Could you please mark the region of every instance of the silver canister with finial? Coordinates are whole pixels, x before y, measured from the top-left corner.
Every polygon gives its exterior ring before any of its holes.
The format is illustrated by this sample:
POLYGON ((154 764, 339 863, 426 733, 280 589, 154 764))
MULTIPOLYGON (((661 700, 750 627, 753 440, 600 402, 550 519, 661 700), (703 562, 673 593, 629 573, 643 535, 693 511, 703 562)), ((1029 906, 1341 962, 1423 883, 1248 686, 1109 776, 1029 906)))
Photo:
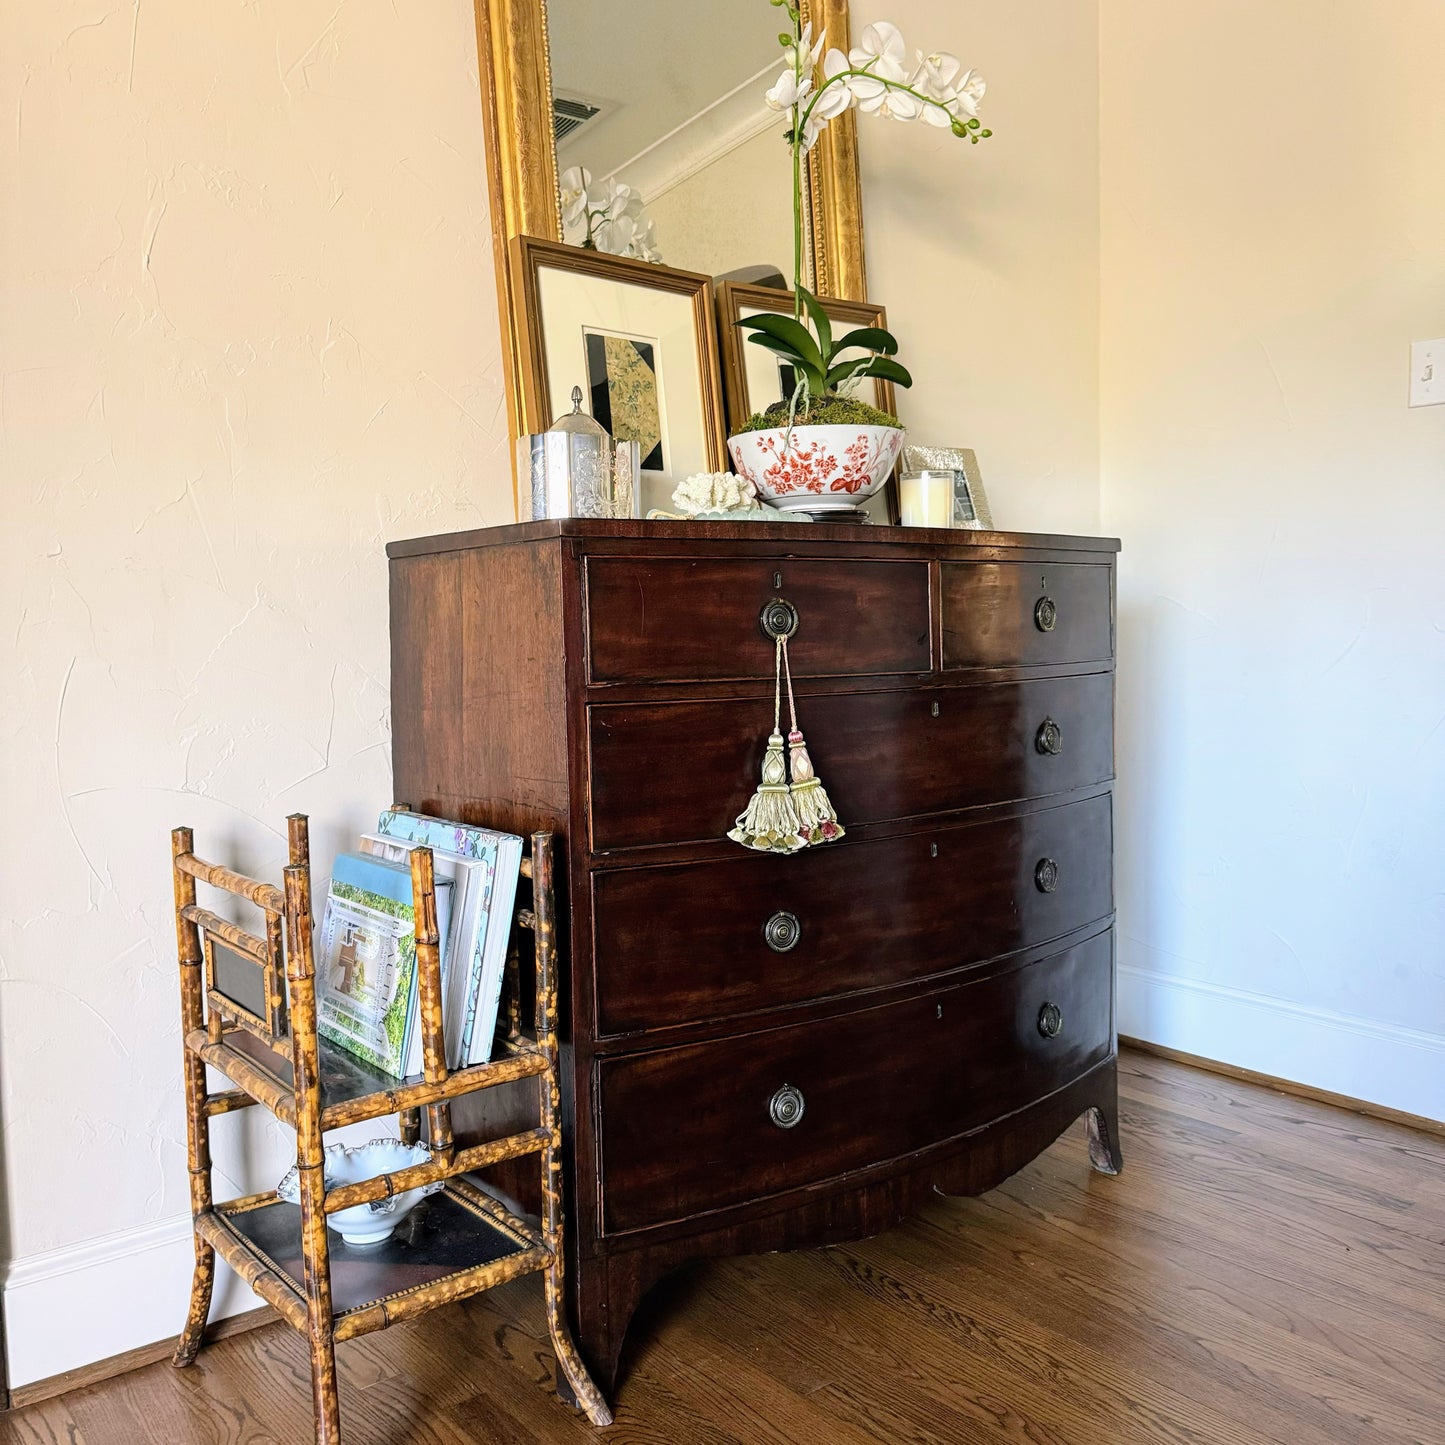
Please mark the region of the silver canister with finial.
POLYGON ((636 441, 618 441, 582 409, 583 390, 575 385, 571 395, 573 409, 547 431, 521 436, 517 443, 517 466, 524 497, 529 497, 531 520, 568 517, 605 518, 632 518, 638 516, 640 448, 636 441))

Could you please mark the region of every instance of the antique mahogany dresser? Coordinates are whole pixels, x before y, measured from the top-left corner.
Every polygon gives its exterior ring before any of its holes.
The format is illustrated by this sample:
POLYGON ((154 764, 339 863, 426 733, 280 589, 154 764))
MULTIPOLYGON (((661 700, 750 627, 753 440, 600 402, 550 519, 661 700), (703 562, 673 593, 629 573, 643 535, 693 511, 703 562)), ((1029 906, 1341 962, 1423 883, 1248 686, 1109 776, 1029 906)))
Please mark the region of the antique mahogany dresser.
MULTIPOLYGON (((1084 1114, 1094 1168, 1118 1170, 1112 862, 1115 541, 1057 536, 861 527, 575 521, 529 523, 390 545, 395 798, 414 808, 522 832, 549 827, 560 836, 563 949, 563 1104, 568 1157, 568 1301, 581 1350, 603 1390, 612 1388, 627 1323, 643 1293, 668 1270, 695 1256, 803 1247, 882 1231, 938 1190, 968 1195, 997 1185, 1084 1114), (789 856, 749 852, 723 836, 752 794, 772 717, 774 645, 766 629, 788 629, 800 724, 847 838, 789 856)), ((521 1175, 499 1171, 493 1187, 524 1197, 521 1175)))

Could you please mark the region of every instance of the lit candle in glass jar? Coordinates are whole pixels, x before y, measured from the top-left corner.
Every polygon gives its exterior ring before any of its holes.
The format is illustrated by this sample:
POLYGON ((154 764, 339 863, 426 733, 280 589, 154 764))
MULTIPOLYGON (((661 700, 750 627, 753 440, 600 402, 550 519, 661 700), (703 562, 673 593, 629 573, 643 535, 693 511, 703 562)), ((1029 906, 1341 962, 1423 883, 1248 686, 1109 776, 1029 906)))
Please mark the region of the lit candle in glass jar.
POLYGON ((904 474, 899 480, 901 521, 904 526, 942 528, 953 526, 953 500, 954 478, 952 471, 936 470, 923 470, 918 472, 904 474))

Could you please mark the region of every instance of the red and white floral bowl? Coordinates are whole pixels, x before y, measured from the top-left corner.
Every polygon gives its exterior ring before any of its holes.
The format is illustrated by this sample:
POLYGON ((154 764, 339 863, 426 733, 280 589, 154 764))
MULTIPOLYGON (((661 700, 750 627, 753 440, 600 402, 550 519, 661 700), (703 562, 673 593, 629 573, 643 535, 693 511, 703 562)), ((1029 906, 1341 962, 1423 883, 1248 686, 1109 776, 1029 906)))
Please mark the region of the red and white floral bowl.
POLYGON ((854 510, 882 486, 898 459, 906 433, 901 428, 871 425, 801 425, 793 427, 740 433, 729 438, 728 444, 736 472, 754 485, 763 500, 779 509, 815 512, 854 510))

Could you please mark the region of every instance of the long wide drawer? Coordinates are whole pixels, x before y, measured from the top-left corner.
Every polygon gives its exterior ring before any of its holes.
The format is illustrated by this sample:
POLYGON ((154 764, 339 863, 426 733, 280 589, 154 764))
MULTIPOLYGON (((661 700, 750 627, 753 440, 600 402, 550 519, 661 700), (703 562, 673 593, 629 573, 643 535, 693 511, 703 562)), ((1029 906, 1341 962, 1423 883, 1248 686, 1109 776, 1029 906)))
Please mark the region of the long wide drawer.
POLYGON ((601 1062, 599 1070, 604 1233, 618 1233, 653 1226, 824 1181, 955 1137, 1049 1094, 1109 1055, 1112 1045, 1112 933, 1103 933, 1063 953, 1004 974, 882 1007, 741 1037, 601 1062))
MULTIPOLYGON (((814 764, 845 826, 1056 794, 1108 780, 1113 774, 1113 678, 1111 672, 1017 682, 800 698, 799 713, 814 764)), ((589 708, 591 842, 594 851, 723 837, 755 790, 773 713, 770 698, 600 705, 589 708)))
POLYGON ((793 677, 924 672, 931 666, 928 563, 924 561, 592 557, 587 560, 588 667, 591 682, 707 680, 772 676, 773 650, 761 627, 761 612, 776 601, 789 608, 797 626, 788 643, 793 677))
POLYGON ((1107 915, 1112 907, 1112 801, 1105 795, 1012 818, 924 829, 901 837, 809 849, 794 857, 742 854, 725 861, 595 872, 592 885, 598 1032, 615 1034, 714 1019, 916 979, 1040 944, 1107 915))
POLYGON ((944 669, 1046 664, 1073 664, 1106 661, 1114 655, 1110 565, 1103 563, 945 562, 941 564, 941 606, 944 669))

